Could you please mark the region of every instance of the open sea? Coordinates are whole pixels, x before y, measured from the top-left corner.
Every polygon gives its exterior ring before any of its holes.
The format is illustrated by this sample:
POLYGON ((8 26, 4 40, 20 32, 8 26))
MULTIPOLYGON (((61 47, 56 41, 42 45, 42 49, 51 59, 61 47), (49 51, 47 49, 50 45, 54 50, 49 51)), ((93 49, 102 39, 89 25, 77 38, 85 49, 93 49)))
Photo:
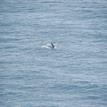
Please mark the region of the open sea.
POLYGON ((0 107, 107 107, 107 0, 0 0, 0 107), (55 46, 55 50, 50 48, 50 43, 53 42, 55 46))

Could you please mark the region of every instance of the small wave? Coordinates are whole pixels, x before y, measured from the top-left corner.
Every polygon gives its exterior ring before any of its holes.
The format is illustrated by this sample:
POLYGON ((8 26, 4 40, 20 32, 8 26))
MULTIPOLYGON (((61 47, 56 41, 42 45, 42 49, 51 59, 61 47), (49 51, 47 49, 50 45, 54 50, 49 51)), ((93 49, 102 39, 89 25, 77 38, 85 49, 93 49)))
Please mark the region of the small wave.
POLYGON ((45 48, 49 49, 50 47, 46 45, 42 45, 41 48, 45 48))

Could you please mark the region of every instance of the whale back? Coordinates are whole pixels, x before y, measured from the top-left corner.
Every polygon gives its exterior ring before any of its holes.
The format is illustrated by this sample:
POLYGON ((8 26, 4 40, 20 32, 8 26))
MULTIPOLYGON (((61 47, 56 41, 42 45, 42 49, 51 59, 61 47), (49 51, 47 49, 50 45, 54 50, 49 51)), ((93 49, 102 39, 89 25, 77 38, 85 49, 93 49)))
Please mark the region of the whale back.
POLYGON ((53 43, 51 41, 51 48, 54 49, 55 47, 53 43))

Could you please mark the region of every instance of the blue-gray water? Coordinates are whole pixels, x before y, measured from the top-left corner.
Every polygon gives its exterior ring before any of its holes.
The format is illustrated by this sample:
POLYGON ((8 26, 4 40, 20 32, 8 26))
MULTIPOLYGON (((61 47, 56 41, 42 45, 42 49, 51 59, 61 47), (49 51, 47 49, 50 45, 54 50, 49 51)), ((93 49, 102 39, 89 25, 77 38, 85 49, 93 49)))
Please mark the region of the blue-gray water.
POLYGON ((107 107, 107 0, 0 0, 0 107, 107 107), (50 49, 46 46, 52 41, 55 42, 56 49, 50 49))

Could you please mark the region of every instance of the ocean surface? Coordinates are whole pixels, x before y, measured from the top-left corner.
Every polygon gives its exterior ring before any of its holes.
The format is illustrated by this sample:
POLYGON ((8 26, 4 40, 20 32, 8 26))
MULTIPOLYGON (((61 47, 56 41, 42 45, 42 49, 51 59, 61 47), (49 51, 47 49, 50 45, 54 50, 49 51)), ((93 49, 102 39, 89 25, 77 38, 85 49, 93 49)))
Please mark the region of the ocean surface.
POLYGON ((107 0, 0 0, 0 107, 107 107, 107 0), (55 49, 51 49, 49 45, 52 41, 55 45, 55 49))

